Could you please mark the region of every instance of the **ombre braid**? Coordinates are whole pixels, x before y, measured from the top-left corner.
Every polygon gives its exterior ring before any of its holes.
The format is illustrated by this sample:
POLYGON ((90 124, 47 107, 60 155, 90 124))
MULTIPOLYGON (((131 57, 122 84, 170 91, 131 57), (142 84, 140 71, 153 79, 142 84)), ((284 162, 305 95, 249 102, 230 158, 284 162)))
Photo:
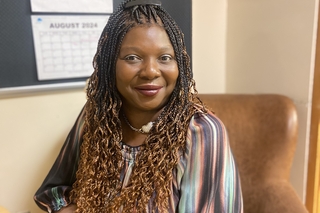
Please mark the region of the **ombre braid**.
POLYGON ((77 212, 86 213, 118 213, 122 208, 122 212, 146 212, 146 207, 152 199, 152 212, 167 212, 171 183, 173 177, 172 172, 176 167, 180 157, 186 146, 186 135, 190 120, 196 111, 194 103, 202 104, 197 95, 190 65, 190 59, 187 53, 184 41, 184 36, 176 23, 162 7, 150 5, 140 5, 125 9, 126 1, 120 5, 116 12, 111 15, 107 24, 102 33, 98 43, 97 52, 93 60, 94 72, 88 82, 87 95, 88 100, 85 108, 86 114, 83 140, 77 174, 77 179, 73 186, 70 198, 77 204, 77 212), (152 131, 147 137, 145 144, 138 155, 130 179, 130 185, 121 190, 120 174, 123 164, 120 144, 122 140, 121 123, 119 117, 122 102, 116 88, 116 62, 123 39, 131 28, 142 25, 151 25, 157 24, 166 30, 174 50, 179 72, 176 86, 167 104, 158 119, 152 131))

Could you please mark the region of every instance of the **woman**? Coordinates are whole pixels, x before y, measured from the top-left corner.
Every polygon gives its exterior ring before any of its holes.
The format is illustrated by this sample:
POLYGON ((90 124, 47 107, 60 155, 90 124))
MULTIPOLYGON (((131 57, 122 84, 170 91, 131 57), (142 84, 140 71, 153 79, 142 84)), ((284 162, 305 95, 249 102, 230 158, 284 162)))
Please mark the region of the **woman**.
POLYGON ((70 133, 54 165, 34 197, 39 207, 50 212, 109 212, 178 212, 183 213, 218 212, 242 212, 242 198, 239 178, 229 146, 225 129, 221 121, 205 108, 197 96, 189 59, 185 46, 182 32, 175 22, 156 0, 125 1, 110 18, 99 40, 97 52, 94 59, 94 72, 88 83, 87 94, 88 100, 70 133))

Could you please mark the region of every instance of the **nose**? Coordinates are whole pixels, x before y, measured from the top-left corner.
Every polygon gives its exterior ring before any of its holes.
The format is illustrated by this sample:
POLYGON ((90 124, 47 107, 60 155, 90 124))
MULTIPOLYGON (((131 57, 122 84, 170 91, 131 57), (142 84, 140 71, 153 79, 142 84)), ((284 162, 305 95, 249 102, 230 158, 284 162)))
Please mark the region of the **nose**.
POLYGON ((156 78, 160 76, 160 72, 159 65, 156 59, 147 59, 149 60, 144 60, 142 70, 141 68, 140 76, 141 78, 152 79, 156 78))

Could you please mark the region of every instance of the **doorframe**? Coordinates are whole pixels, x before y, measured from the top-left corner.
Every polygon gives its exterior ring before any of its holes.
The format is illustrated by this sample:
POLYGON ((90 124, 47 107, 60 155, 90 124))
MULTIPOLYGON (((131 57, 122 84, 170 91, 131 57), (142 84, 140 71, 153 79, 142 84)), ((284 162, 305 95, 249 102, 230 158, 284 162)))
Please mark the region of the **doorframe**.
POLYGON ((312 99, 311 115, 310 138, 309 150, 308 169, 307 185, 306 198, 306 207, 310 213, 320 213, 320 25, 319 27, 320 19, 319 13, 318 15, 318 24, 316 46, 314 76, 312 99))

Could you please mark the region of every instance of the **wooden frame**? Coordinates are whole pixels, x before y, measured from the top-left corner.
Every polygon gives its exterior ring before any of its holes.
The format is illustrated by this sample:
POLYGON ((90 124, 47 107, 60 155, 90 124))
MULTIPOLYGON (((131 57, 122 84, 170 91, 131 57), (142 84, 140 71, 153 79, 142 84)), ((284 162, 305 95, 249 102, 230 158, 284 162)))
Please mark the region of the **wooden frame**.
POLYGON ((310 154, 313 153, 309 158, 309 165, 307 191, 306 207, 310 213, 319 213, 320 211, 320 121, 319 119, 318 130, 317 128, 318 136, 315 144, 311 144, 310 148, 315 147, 316 144, 316 146, 316 150, 310 150, 310 154))
POLYGON ((316 56, 315 62, 314 81, 313 88, 311 120, 310 137, 309 153, 308 168, 307 189, 306 198, 306 207, 310 213, 319 213, 320 211, 320 150, 320 91, 320 28, 319 24, 320 18, 318 15, 318 29, 317 33, 316 56))

